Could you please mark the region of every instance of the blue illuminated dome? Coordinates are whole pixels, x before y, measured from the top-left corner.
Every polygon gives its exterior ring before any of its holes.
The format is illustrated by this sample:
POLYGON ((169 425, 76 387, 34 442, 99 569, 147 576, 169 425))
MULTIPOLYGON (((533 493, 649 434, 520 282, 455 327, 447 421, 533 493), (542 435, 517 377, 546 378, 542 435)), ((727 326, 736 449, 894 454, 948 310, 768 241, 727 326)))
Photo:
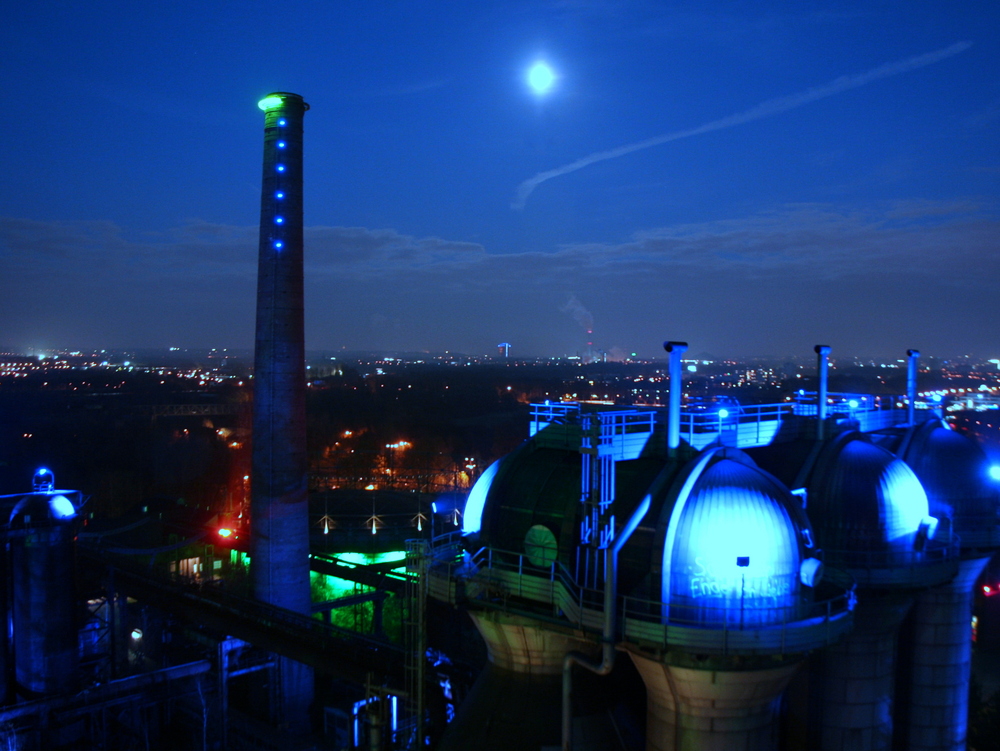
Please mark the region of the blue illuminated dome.
POLYGON ((730 449, 712 449, 702 454, 685 469, 686 477, 676 496, 663 505, 660 524, 669 517, 662 552, 663 559, 661 583, 664 612, 672 623, 703 625, 780 623, 799 602, 804 574, 803 560, 808 559, 811 540, 806 519, 796 508, 797 501, 779 481, 756 466, 744 453, 730 449))
POLYGON ((903 449, 903 458, 916 474, 927 492, 931 513, 935 516, 951 520, 964 548, 984 546, 993 547, 1000 543, 1000 537, 997 533, 1000 487, 993 475, 994 468, 982 448, 972 440, 954 431, 943 421, 935 419, 924 423, 911 431, 903 449))
POLYGON ((55 491, 44 493, 36 493, 25 496, 14 508, 10 517, 10 523, 11 527, 38 526, 69 522, 77 517, 77 511, 76 504, 66 495, 77 495, 71 491, 55 491))
MULTIPOLYGON (((906 555, 915 550, 918 531, 929 513, 927 494, 911 468, 887 450, 872 443, 863 434, 850 432, 841 435, 827 447, 810 479, 808 491, 808 514, 815 524, 821 545, 826 550, 827 562, 855 563, 872 554, 899 553, 906 555)), ((884 556, 882 565, 888 565, 892 559, 884 556)))

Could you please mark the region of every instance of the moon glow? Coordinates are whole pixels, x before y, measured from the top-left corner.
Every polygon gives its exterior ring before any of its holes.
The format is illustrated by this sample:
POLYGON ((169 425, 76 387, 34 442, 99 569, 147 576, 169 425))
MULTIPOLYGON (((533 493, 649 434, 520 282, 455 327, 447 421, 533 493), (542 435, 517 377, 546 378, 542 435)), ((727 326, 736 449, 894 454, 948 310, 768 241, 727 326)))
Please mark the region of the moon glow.
POLYGON ((551 88, 555 81, 555 74, 546 63, 539 61, 534 64, 530 69, 528 73, 528 82, 530 86, 536 94, 544 94, 551 88))

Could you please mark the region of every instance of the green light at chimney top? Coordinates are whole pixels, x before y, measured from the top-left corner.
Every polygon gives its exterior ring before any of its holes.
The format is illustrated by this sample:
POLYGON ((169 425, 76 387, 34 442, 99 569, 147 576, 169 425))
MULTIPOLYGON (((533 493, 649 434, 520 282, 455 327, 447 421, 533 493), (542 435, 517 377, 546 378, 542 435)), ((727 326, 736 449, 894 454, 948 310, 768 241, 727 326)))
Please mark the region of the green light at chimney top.
POLYGON ((279 107, 283 105, 284 101, 283 97, 273 96, 268 96, 258 102, 258 107, 262 110, 266 111, 270 109, 279 107))

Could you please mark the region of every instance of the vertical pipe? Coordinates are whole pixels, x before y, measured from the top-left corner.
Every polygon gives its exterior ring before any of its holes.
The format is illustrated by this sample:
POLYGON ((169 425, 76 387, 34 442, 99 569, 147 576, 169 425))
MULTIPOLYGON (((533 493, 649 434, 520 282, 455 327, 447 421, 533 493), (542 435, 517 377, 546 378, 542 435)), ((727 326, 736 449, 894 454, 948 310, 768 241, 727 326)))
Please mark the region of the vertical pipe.
POLYGON ((907 414, 907 421, 910 426, 915 425, 915 403, 917 391, 917 384, 918 360, 920 356, 919 350, 909 349, 907 351, 908 360, 907 371, 907 397, 908 401, 907 414))
POLYGON ((668 379, 669 386, 668 401, 668 449, 671 456, 675 454, 680 442, 680 409, 682 390, 682 384, 681 357, 688 348, 687 342, 667 341, 663 345, 669 356, 668 379))
POLYGON ((605 554, 604 611, 602 641, 602 662, 592 661, 587 655, 574 651, 567 654, 563 661, 562 684, 562 751, 572 751, 572 665, 578 664, 599 675, 608 675, 614 667, 615 655, 617 589, 617 563, 619 552, 649 510, 652 495, 646 495, 605 554))
MULTIPOLYGON (((296 94, 278 92, 269 95, 258 104, 265 113, 255 348, 251 513, 251 579, 255 598, 300 613, 310 613, 310 588, 305 399, 303 264, 303 117, 309 106, 296 94)), ((280 666, 283 720, 296 730, 305 730, 308 722, 307 710, 312 699, 312 673, 307 667, 282 658, 280 666)))
POLYGON ((817 439, 822 441, 825 437, 825 424, 827 413, 828 371, 828 357, 832 348, 825 345, 817 345, 813 348, 817 355, 818 379, 817 410, 817 439))

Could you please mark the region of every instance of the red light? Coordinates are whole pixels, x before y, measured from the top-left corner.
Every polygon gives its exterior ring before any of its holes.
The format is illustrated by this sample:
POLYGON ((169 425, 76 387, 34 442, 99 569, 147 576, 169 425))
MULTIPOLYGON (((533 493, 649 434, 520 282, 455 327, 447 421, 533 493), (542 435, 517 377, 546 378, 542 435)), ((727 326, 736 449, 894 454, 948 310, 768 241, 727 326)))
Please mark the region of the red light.
POLYGON ((217 533, 222 537, 227 538, 233 535, 233 530, 228 528, 220 528, 217 533))
POLYGON ((991 592, 991 587, 987 585, 983 585, 983 590, 986 595, 989 595, 991 592))

